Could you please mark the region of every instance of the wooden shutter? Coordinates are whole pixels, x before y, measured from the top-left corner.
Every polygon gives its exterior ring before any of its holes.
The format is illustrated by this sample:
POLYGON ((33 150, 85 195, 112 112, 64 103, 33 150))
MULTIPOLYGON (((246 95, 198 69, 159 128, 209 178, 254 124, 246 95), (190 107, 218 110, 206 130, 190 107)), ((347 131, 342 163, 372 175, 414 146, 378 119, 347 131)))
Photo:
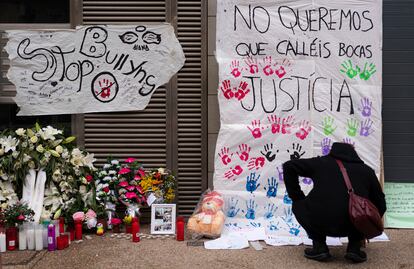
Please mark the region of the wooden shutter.
POLYGON ((183 69, 167 85, 156 90, 147 108, 143 111, 132 112, 102 113, 85 114, 83 118, 77 123, 84 123, 83 137, 85 147, 88 151, 93 152, 98 159, 98 164, 102 164, 108 156, 112 155, 117 158, 134 157, 142 161, 146 168, 166 167, 171 168, 177 174, 178 182, 178 212, 182 215, 188 215, 192 213, 201 193, 207 184, 207 152, 205 148, 206 125, 203 104, 206 100, 203 79, 206 69, 202 67, 205 62, 201 55, 207 51, 203 49, 202 40, 207 34, 203 32, 202 24, 204 11, 201 4, 206 1, 141 1, 137 0, 121 1, 83 0, 83 24, 127 24, 171 22, 176 28, 177 34, 186 55, 186 63, 183 69))

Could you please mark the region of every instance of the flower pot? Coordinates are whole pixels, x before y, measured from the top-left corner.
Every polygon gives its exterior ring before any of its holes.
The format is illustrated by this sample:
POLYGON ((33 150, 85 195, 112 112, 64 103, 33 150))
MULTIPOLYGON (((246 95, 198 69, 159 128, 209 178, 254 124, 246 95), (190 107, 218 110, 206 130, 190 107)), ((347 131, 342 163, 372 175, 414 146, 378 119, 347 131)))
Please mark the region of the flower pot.
POLYGON ((12 227, 8 227, 6 230, 6 240, 7 250, 12 251, 16 249, 17 241, 17 236, 18 232, 17 227, 13 226, 12 227))
POLYGON ((118 224, 115 225, 114 223, 112 226, 112 229, 113 233, 120 233, 120 225, 118 224))

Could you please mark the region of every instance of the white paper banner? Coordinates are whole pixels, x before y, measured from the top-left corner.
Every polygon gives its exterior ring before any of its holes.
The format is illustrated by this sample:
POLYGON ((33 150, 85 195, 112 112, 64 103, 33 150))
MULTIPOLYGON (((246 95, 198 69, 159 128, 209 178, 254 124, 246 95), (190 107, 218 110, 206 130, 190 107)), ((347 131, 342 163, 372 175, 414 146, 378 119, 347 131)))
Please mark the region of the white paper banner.
MULTIPOLYGON (((235 226, 265 227, 267 235, 271 235, 277 245, 287 236, 306 237, 306 233, 297 223, 291 211, 291 201, 286 194, 283 178, 282 163, 290 159, 305 158, 328 154, 332 143, 338 141, 354 144, 361 158, 379 174, 381 141, 382 7, 382 0, 346 0, 342 1, 314 0, 255 1, 241 0, 218 0, 216 54, 219 67, 219 80, 218 91, 221 125, 216 148, 214 183, 214 189, 220 191, 227 197, 227 228, 235 226), (274 238, 279 235, 281 240, 274 238)), ((302 178, 300 183, 306 194, 312 189, 312 179, 302 178)))
POLYGON ((145 26, 86 26, 80 27, 76 30, 40 31, 8 31, 9 40, 5 48, 9 55, 10 67, 8 74, 9 80, 16 85, 17 93, 15 100, 20 109, 19 115, 67 114, 75 113, 141 110, 145 108, 155 90, 161 85, 165 84, 184 64, 185 56, 170 24, 145 26))

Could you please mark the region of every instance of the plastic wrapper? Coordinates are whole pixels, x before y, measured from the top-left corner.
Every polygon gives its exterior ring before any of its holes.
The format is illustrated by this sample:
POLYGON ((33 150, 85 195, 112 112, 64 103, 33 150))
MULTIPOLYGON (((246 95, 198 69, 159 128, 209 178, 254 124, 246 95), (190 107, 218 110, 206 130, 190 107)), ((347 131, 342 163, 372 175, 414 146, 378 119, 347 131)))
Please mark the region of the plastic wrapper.
POLYGON ((225 215, 223 211, 224 205, 224 200, 221 194, 215 191, 212 191, 208 189, 203 194, 199 201, 195 210, 193 214, 189 219, 187 225, 187 230, 191 233, 193 238, 202 238, 200 237, 215 238, 220 237, 223 227, 225 220, 225 215))

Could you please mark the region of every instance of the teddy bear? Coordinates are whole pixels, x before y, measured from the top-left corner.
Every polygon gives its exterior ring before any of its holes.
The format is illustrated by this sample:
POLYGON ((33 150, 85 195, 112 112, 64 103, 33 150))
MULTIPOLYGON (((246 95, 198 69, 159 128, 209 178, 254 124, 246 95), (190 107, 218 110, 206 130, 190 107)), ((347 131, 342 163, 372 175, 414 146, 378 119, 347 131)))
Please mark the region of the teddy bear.
POLYGON ((202 199, 195 213, 189 219, 187 224, 187 228, 194 233, 202 235, 208 237, 216 237, 220 236, 225 220, 225 216, 222 210, 224 204, 224 200, 220 194, 216 191, 212 191, 205 194, 202 199))

